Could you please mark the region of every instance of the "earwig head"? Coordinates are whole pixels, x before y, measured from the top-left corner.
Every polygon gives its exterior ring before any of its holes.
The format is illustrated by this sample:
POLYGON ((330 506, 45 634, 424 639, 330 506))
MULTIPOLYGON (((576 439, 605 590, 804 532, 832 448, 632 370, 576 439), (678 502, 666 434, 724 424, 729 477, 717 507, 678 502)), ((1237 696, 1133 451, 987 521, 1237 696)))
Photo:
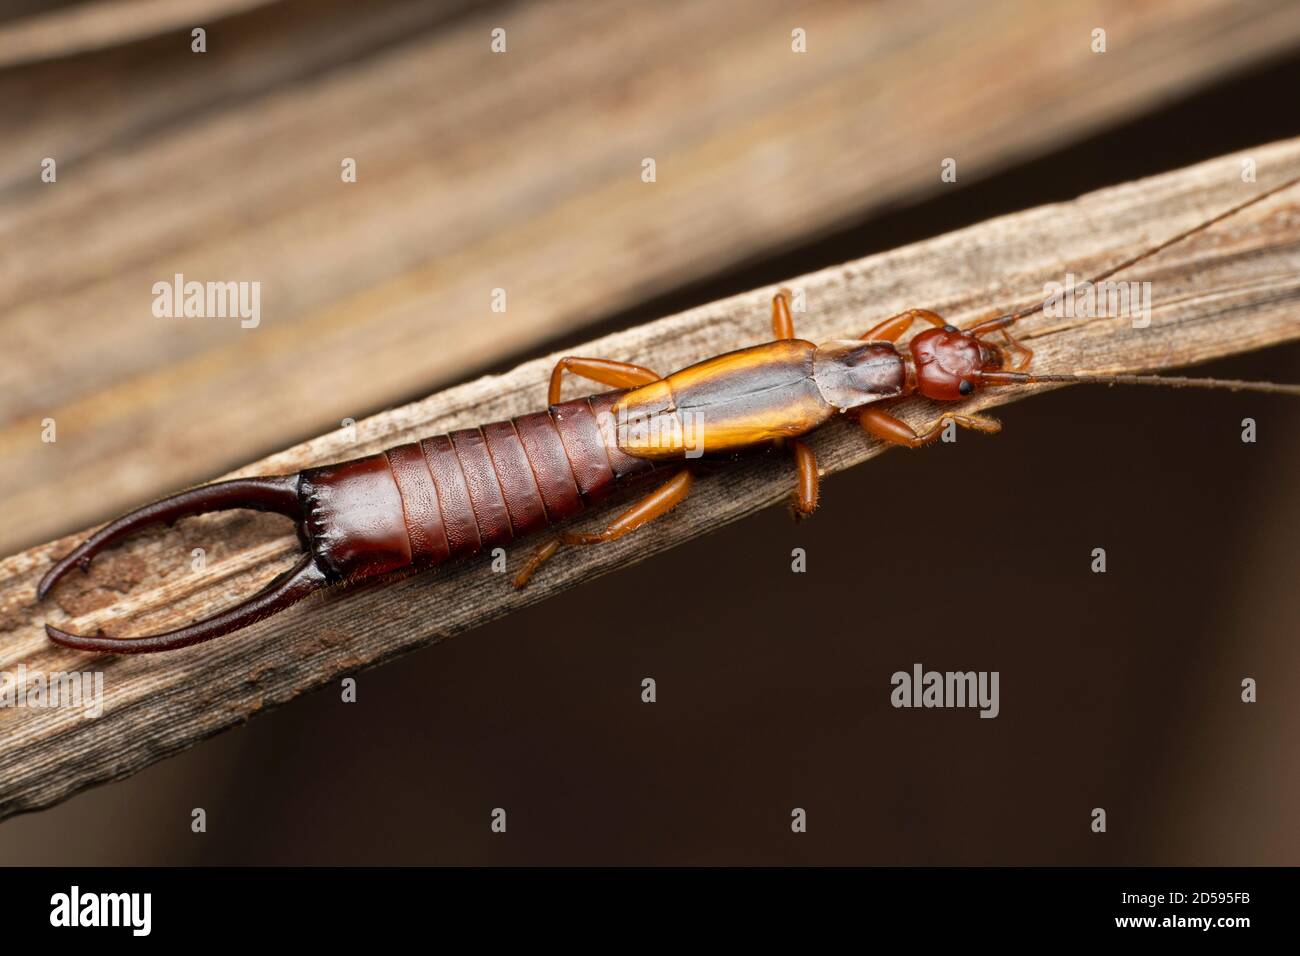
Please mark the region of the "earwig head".
POLYGON ((964 332, 951 325, 924 331, 913 337, 910 345, 916 376, 917 390, 926 397, 936 400, 953 401, 967 397, 975 391, 982 372, 1001 370, 1006 367, 1006 354, 1001 347, 983 341, 971 332, 964 332))

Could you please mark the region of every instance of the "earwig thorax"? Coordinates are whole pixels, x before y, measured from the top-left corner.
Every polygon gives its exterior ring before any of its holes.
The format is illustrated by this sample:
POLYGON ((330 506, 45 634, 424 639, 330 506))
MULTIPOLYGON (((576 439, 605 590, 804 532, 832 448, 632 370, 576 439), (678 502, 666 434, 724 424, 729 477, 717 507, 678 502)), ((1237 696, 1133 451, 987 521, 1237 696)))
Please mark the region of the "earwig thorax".
POLYGON ((824 400, 839 411, 847 411, 881 399, 905 394, 908 378, 905 365, 896 349, 890 344, 857 340, 833 340, 818 347, 813 355, 813 375, 818 390, 824 400))

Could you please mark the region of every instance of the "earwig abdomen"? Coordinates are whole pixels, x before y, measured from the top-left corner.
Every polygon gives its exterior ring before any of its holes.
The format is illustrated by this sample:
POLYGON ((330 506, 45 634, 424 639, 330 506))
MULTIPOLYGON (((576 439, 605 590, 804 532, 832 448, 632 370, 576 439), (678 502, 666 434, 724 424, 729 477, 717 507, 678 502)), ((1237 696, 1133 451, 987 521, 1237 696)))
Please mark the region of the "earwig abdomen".
POLYGON ((622 453, 615 442, 615 428, 600 423, 622 391, 562 403, 541 412, 404 444, 370 456, 302 472, 300 488, 307 543, 319 567, 331 581, 356 581, 410 567, 428 567, 497 547, 571 517, 607 493, 617 480, 653 469, 653 463, 622 453))
POLYGON ((400 569, 412 564, 411 544, 405 522, 401 496, 385 453, 304 471, 299 488, 304 517, 303 526, 309 547, 317 565, 329 580, 359 579, 400 569))

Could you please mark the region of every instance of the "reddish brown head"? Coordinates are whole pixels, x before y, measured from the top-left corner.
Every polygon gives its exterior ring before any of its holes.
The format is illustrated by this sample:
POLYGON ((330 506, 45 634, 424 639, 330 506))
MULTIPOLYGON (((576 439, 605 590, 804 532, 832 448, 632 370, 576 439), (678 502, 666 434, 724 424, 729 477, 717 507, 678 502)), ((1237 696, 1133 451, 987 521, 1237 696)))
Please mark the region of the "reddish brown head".
POLYGON ((1002 348, 983 341, 970 331, 962 331, 950 325, 924 331, 913 337, 910 344, 916 379, 917 391, 931 399, 946 401, 960 400, 972 394, 980 383, 981 372, 1000 371, 1006 367, 1006 355, 1002 348))

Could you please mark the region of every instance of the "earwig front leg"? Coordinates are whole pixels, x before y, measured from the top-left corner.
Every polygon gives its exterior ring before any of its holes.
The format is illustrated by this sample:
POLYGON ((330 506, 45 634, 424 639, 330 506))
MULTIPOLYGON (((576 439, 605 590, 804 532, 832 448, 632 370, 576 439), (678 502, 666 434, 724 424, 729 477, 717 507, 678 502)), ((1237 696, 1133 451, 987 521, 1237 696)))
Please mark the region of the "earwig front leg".
POLYGON ((859 421, 863 429, 873 436, 886 442, 911 448, 918 448, 929 444, 940 438, 947 422, 951 421, 961 427, 989 434, 997 434, 1001 428, 1001 423, 996 419, 985 416, 945 413, 923 433, 919 435, 904 421, 880 409, 867 408, 860 414, 859 421))
POLYGON ((861 340, 871 341, 894 342, 911 327, 915 320, 924 320, 936 327, 942 328, 947 324, 943 317, 932 311, 921 309, 911 309, 886 319, 859 337, 861 340))
POLYGON ((693 482, 691 471, 683 470, 618 516, 603 531, 592 533, 564 533, 542 545, 514 578, 514 586, 521 589, 541 565, 556 553, 561 545, 583 546, 614 541, 669 512, 686 497, 693 482))
POLYGON ((564 371, 569 372, 602 384, 617 388, 632 388, 659 381, 661 377, 656 372, 637 365, 610 360, 569 356, 559 360, 553 370, 550 381, 548 396, 548 405, 559 404, 564 371))
POLYGON ((817 507, 819 494, 819 471, 815 452, 803 441, 791 438, 788 443, 794 452, 797 471, 797 483, 794 495, 794 516, 797 521, 810 516, 817 507))
POLYGON ((1009 352, 1015 353, 1018 357, 1008 371, 1022 371, 1030 366, 1034 352, 1014 338, 1008 329, 1022 318, 1021 313, 1009 313, 976 322, 962 329, 978 339, 994 331, 1000 332, 1009 352))
POLYGON ((781 287, 774 296, 772 302, 772 323, 773 333, 776 340, 791 340, 795 338, 795 334, 791 306, 791 294, 789 290, 781 287))
POLYGON ((1034 354, 1032 350, 1023 345, 1004 328, 1002 334, 1009 351, 1017 353, 1019 357, 1008 371, 1020 372, 1028 368, 1032 361, 1034 354))

